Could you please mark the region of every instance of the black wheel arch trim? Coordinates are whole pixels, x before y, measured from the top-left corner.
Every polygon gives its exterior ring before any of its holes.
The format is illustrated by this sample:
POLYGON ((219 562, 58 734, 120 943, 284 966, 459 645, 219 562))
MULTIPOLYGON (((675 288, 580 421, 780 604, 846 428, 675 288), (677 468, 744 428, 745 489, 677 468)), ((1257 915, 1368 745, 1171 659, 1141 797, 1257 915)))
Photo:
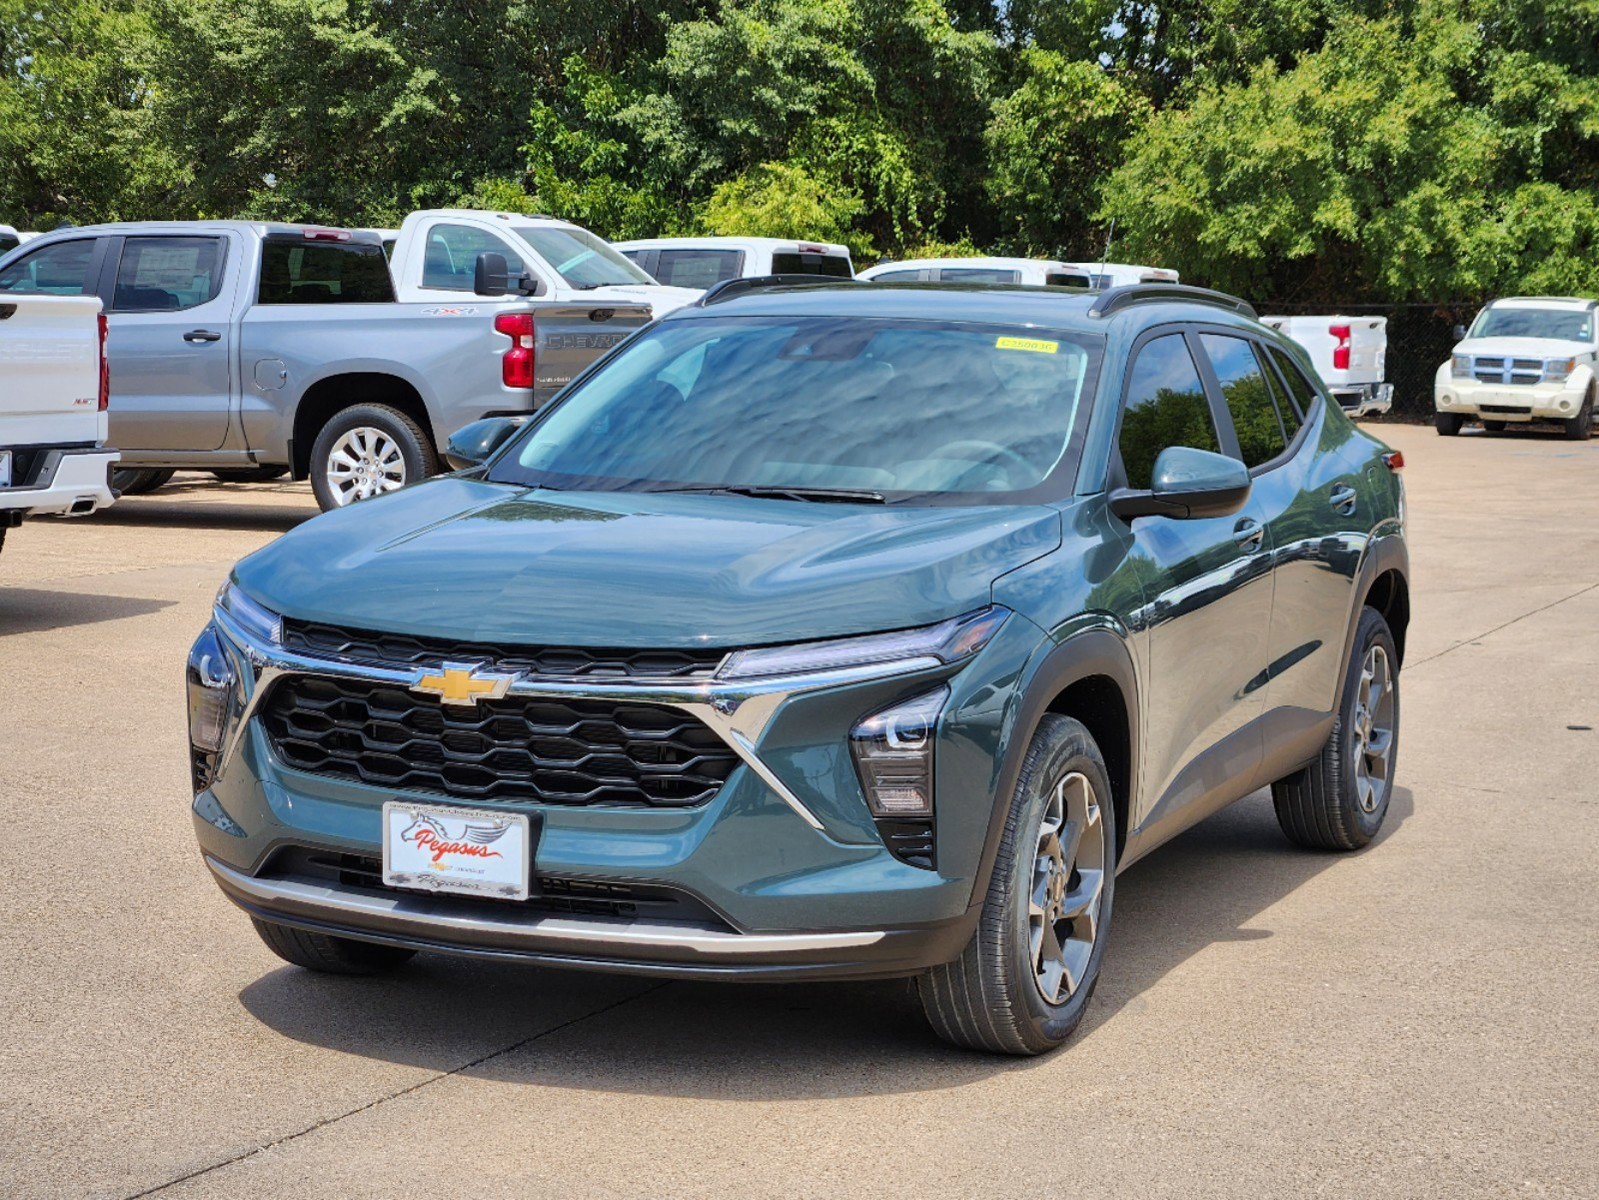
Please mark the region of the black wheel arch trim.
MULTIPOLYGON (((1372 539, 1362 560, 1353 593, 1359 600, 1351 606, 1345 637, 1342 662, 1347 662, 1357 633, 1362 611, 1375 583, 1383 575, 1393 571, 1405 583, 1407 598, 1410 590, 1408 547, 1401 531, 1396 529, 1372 539)), ((1405 637, 1401 631, 1394 631, 1396 646, 1400 655, 1400 666, 1403 666, 1405 637)))
POLYGON ((1127 742, 1126 797, 1118 797, 1118 856, 1132 813, 1136 813, 1139 753, 1139 696, 1137 674, 1130 649, 1122 635, 1105 626, 1086 628, 1042 651, 1029 665, 1028 676, 1018 710, 1010 724, 1001 767, 997 776, 993 803, 971 900, 972 908, 980 908, 986 895, 1014 792, 1032 736, 1058 697, 1071 686, 1094 677, 1108 677, 1120 691, 1127 718, 1127 742))

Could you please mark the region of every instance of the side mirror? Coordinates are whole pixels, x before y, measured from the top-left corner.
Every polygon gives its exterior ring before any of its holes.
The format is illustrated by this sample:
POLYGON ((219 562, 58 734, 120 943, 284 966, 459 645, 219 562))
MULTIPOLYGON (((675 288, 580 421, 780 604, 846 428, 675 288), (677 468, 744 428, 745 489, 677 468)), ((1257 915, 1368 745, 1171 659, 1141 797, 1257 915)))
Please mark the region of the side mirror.
POLYGON ((509 289, 508 268, 505 257, 501 254, 493 252, 482 252, 476 258, 474 268, 474 293, 480 296, 496 297, 505 295, 509 289))
POLYGON ((455 431, 448 439, 444 452, 445 459, 454 470, 461 470, 482 464, 516 432, 525 418, 519 417, 490 417, 473 422, 455 431))
POLYGON ((1122 520, 1148 515, 1162 515, 1180 519, 1226 516, 1238 511, 1250 497, 1252 481, 1247 468, 1239 461, 1228 456, 1190 447, 1172 446, 1162 451, 1155 461, 1151 488, 1146 491, 1119 488, 1109 496, 1109 507, 1122 520))
POLYGON ((1454 337, 1457 342, 1466 339, 1467 335, 1467 327, 1463 324, 1456 324, 1453 331, 1454 337))

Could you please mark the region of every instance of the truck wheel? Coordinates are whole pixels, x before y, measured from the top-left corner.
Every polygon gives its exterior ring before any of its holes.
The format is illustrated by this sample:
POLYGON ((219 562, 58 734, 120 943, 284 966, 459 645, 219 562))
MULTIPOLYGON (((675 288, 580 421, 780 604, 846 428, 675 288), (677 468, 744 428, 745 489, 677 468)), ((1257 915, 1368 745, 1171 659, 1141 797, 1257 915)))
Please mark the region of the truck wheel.
POLYGON ((1590 387, 1577 416, 1563 422, 1566 440, 1587 440, 1591 434, 1593 421, 1594 399, 1594 390, 1590 387))
POLYGON ((1435 417, 1435 425, 1438 433, 1443 436, 1458 436, 1464 422, 1463 417, 1458 414, 1438 412, 1435 417))
POLYGON ((250 483, 271 481, 287 474, 290 469, 286 466, 261 466, 250 468, 216 469, 210 473, 219 481, 225 483, 250 483))
POLYGON ((115 468, 112 475, 112 488, 125 495, 142 495, 153 491, 168 483, 176 472, 172 469, 115 468))
POLYGON ((359 404, 338 412, 321 430, 312 447, 310 473, 316 499, 324 511, 396 490, 437 472, 437 459, 429 436, 405 413, 383 404, 359 404))
POLYGON ((279 957, 292 964, 323 973, 354 975, 371 975, 396 968, 415 955, 413 950, 313 932, 252 917, 252 923, 264 943, 279 957))
POLYGON ((1391 797, 1399 729, 1398 656, 1392 633, 1383 615, 1368 606, 1361 613, 1333 728, 1316 761, 1271 786, 1279 824, 1290 841, 1311 850, 1352 850, 1367 845, 1381 828, 1391 797))
POLYGON ((1484 420, 1480 423, 1486 432, 1495 433, 1503 432, 1506 427, 1506 422, 1497 420, 1484 420))
POLYGON ((1015 791, 976 933, 960 957, 917 978, 915 986, 930 1024, 941 1039, 973 1050, 1020 1055, 1038 1054, 1060 1045, 1079 1025, 1097 981, 1112 910, 1116 838, 1113 796, 1103 758, 1089 731, 1078 721, 1054 713, 1044 717, 1028 748, 1015 791))

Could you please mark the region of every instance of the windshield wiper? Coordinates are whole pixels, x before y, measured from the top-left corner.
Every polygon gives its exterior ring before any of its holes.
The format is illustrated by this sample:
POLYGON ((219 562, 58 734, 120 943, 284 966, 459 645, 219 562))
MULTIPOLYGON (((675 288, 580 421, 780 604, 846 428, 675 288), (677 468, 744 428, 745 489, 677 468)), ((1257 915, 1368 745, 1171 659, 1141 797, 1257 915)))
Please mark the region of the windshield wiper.
POLYGON ((759 498, 770 498, 811 502, 887 504, 886 498, 882 493, 870 490, 796 486, 760 485, 704 485, 647 489, 654 494, 734 494, 759 498))

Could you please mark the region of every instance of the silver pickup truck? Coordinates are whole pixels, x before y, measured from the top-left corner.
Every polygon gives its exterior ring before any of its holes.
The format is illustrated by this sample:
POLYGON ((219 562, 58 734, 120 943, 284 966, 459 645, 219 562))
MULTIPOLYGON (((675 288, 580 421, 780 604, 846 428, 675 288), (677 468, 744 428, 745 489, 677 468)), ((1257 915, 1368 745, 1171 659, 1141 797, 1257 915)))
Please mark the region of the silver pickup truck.
POLYGON ((587 365, 651 319, 647 305, 527 299, 508 304, 467 294, 448 303, 398 303, 380 241, 374 234, 294 225, 220 221, 116 224, 75 228, 45 234, 0 258, 0 300, 9 294, 99 295, 107 315, 111 387, 109 440, 123 455, 115 486, 134 495, 162 486, 177 468, 207 470, 228 481, 308 477, 324 509, 400 487, 440 470, 440 450, 453 430, 489 415, 533 411, 587 365))

